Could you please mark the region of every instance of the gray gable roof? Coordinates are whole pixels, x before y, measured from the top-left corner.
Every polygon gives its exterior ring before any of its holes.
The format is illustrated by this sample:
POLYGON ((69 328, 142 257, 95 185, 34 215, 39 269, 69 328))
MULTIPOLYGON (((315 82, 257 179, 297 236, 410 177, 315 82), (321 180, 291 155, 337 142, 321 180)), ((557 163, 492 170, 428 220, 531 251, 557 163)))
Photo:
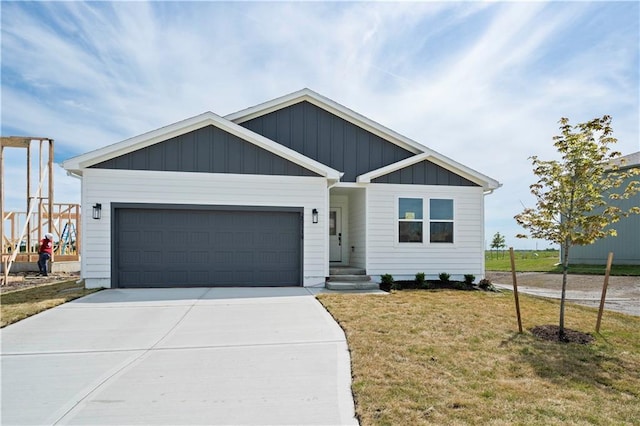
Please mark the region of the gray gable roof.
MULTIPOLYGON (((135 152, 167 141, 172 140, 166 147, 170 150, 177 148, 183 141, 179 137, 190 134, 186 140, 196 135, 198 130, 210 126, 217 128, 223 133, 218 133, 218 137, 229 138, 233 137, 233 142, 238 142, 242 145, 246 142, 321 176, 331 180, 339 180, 341 173, 331 168, 240 126, 211 112, 206 112, 199 115, 93 151, 69 159, 63 162, 62 166, 71 173, 81 176, 84 169, 100 164, 113 168, 125 167, 126 164, 120 166, 119 161, 124 163, 131 162, 146 168, 151 164, 158 166, 156 155, 157 151, 152 149, 135 154, 135 152), (125 158, 129 154, 133 155, 125 158)), ((182 164, 175 166, 176 158, 164 158, 161 167, 175 168, 206 167, 202 163, 194 166, 188 159, 178 160, 182 164)), ((187 145, 192 144, 191 148, 185 150, 183 154, 190 158, 189 150, 203 146, 195 142, 187 142, 187 145)), ((236 147, 232 148, 251 154, 250 149, 236 147)), ((210 155, 209 160, 215 163, 210 163, 208 167, 219 168, 210 155)), ((261 152, 258 156, 262 161, 270 157, 261 152)), ((230 169, 239 170, 235 165, 229 165, 230 169)), ((221 142, 219 146, 224 146, 226 142, 221 142)), ((163 155, 172 155, 166 151, 163 155)), ((265 165, 256 165, 259 169, 265 165)), ((274 163, 273 167, 281 167, 274 163)), ((216 154, 217 159, 222 158, 216 154)))
POLYGON ((241 123, 240 125, 249 129, 330 167, 344 172, 341 182, 355 182, 357 176, 413 156, 413 153, 395 144, 321 108, 306 101, 302 101, 297 103, 241 123))
POLYGON ((270 152, 212 125, 204 127, 102 162, 90 167, 95 168, 166 171, 248 174, 309 176, 318 176, 318 174, 270 152))
MULTIPOLYGON (((412 165, 426 159, 449 171, 480 186, 486 191, 492 191, 502 186, 498 181, 461 164, 368 118, 344 106, 309 89, 305 88, 300 90, 240 111, 225 116, 225 118, 241 125, 248 122, 256 132, 273 132, 283 134, 284 139, 292 138, 286 134, 291 131, 286 125, 286 116, 290 114, 294 117, 300 116, 298 112, 292 112, 282 115, 283 122, 274 121, 279 130, 264 130, 264 123, 259 125, 257 119, 284 110, 303 102, 311 105, 335 118, 331 119, 336 125, 336 132, 348 135, 342 142, 350 160, 345 163, 348 170, 340 168, 339 159, 330 158, 330 164, 334 164, 345 175, 340 181, 353 182, 353 174, 356 174, 355 182, 366 183, 381 176, 412 165), (392 153, 382 152, 386 165, 375 170, 370 168, 376 163, 377 148, 361 141, 367 137, 353 137, 354 133, 361 135, 367 134, 372 135, 386 142, 387 149, 393 145, 399 149, 391 148, 392 153), (349 127, 336 119, 340 119, 360 130, 352 132, 349 127), (394 163, 386 163, 390 158, 396 158, 394 163), (361 172, 368 168, 368 172, 361 172)), ((336 156, 340 149, 334 149, 334 143, 338 146, 339 141, 338 137, 330 148, 324 147, 320 153, 309 152, 313 157, 319 159, 323 152, 336 156)), ((273 120, 269 119, 268 125, 274 125, 273 120)), ((304 123, 301 128, 306 128, 308 124, 304 123)), ((291 132, 299 135, 299 130, 291 132)), ((318 125, 318 129, 323 127, 327 125, 318 125)), ((292 141, 294 147, 298 141, 292 141)))

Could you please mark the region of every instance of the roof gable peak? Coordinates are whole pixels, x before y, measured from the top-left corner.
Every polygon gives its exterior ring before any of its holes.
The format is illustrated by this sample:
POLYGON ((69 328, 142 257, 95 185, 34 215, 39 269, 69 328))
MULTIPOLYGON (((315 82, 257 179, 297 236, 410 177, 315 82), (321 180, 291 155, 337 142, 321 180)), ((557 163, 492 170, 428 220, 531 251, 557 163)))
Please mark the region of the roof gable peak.
POLYGON ((421 144, 406 137, 326 97, 308 88, 304 88, 297 91, 227 115, 224 118, 239 124, 301 102, 306 101, 380 137, 415 154, 427 152, 431 152, 431 150, 421 144))

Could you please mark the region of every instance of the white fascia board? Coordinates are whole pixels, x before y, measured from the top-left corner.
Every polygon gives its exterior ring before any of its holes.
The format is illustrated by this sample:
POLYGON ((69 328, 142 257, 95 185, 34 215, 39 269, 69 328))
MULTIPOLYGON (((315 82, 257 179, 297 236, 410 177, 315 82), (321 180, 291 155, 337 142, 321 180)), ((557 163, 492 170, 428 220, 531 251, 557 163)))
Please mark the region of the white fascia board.
POLYGON ((498 181, 490 177, 457 162, 440 154, 434 152, 428 160, 442 167, 462 176, 471 181, 480 185, 487 190, 493 190, 503 186, 498 181))
POLYGON ((201 128, 208 125, 212 125, 283 158, 289 160, 322 176, 333 179, 340 179, 341 173, 301 154, 221 117, 211 112, 207 112, 202 114, 120 142, 67 160, 61 164, 67 170, 80 171, 95 164, 126 154, 201 128))
POLYGON ((428 151, 428 148, 419 143, 408 138, 342 105, 307 88, 275 99, 228 115, 223 117, 235 123, 242 123, 263 115, 273 112, 303 101, 307 101, 349 122, 374 134, 399 146, 415 154, 428 151))
POLYGON ((497 181, 450 159, 434 152, 430 152, 417 155, 372 171, 357 177, 356 181, 359 183, 369 183, 374 179, 426 160, 430 161, 479 185, 481 185, 484 189, 491 190, 499 188, 502 185, 497 181))
POLYGON ((369 172, 361 175, 356 178, 356 182, 361 183, 370 183, 374 179, 412 165, 425 160, 429 158, 432 155, 428 153, 423 153, 400 161, 375 170, 369 172))

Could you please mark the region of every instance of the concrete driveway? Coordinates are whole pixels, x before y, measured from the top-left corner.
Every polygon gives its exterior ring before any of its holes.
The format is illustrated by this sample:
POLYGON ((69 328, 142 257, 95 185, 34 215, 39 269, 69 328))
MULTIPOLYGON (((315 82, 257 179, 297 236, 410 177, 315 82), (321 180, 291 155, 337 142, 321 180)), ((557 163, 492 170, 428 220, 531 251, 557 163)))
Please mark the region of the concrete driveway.
POLYGON ((214 289, 177 289, 105 290, 63 305, 2 329, 1 334, 2 424, 110 424, 169 424, 176 425, 199 424, 322 425, 357 424, 351 391, 350 358, 343 331, 306 288, 236 288, 214 289))

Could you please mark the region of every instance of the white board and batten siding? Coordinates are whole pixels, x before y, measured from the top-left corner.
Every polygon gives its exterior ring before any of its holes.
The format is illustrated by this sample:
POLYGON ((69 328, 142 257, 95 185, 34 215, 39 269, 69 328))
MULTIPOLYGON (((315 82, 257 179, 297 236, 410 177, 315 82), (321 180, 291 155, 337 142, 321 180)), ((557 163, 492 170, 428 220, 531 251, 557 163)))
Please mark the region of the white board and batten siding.
POLYGON ((396 279, 414 279, 417 272, 424 272, 428 279, 437 279, 439 273, 444 272, 449 273, 453 279, 462 279, 465 274, 474 274, 479 281, 484 275, 484 196, 482 187, 442 186, 371 184, 367 190, 367 273, 377 280, 383 274, 391 274, 396 279), (423 243, 398 243, 398 198, 423 198, 423 243), (441 199, 452 199, 454 208, 454 243, 429 243, 429 202, 430 198, 441 199))
POLYGON ((82 270, 87 288, 111 287, 111 203, 136 203, 198 205, 300 207, 304 208, 303 271, 303 286, 323 286, 328 272, 328 254, 325 247, 327 212, 320 212, 318 224, 312 224, 312 209, 328 205, 328 194, 325 177, 314 177, 195 173, 97 169, 86 169, 83 176, 82 193, 82 205, 90 208, 96 203, 102 204, 102 218, 96 221, 89 215, 83 215, 83 235, 85 248, 82 258, 82 270))

